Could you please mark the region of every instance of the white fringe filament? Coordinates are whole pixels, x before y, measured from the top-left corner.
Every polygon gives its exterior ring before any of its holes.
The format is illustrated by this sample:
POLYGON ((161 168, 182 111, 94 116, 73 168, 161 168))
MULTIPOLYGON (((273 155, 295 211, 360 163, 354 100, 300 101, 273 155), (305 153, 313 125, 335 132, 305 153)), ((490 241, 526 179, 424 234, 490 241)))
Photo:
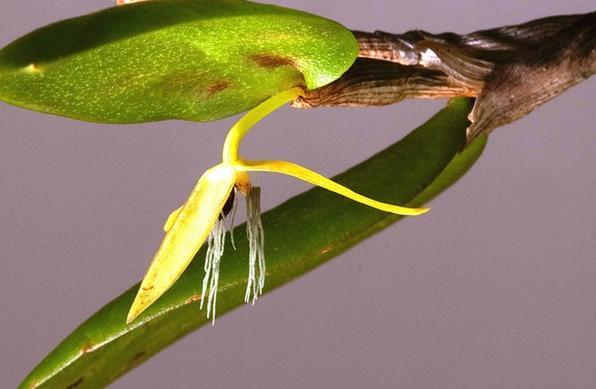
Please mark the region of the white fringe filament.
MULTIPOLYGON (((263 291, 265 283, 266 267, 264 251, 264 231, 261 219, 260 192, 260 187, 251 187, 246 196, 246 213, 247 217, 246 228, 249 246, 249 270, 247 286, 245 294, 245 302, 254 304, 263 291)), ((206 302, 207 308, 207 318, 212 318, 212 324, 215 324, 217 296, 221 258, 223 257, 227 230, 223 213, 215 224, 209 236, 204 268, 205 274, 203 280, 200 306, 201 310, 206 302)), ((233 231, 233 221, 236 210, 236 203, 235 198, 231 213, 231 234, 233 231)), ((232 245, 235 247, 232 236, 232 245)))
POLYGON ((220 263, 224 252, 226 231, 225 223, 222 216, 215 224, 209 236, 204 268, 205 274, 202 285, 202 291, 200 307, 202 309, 204 304, 208 289, 207 310, 207 318, 212 318, 212 324, 215 323, 217 295, 219 277, 220 263))
POLYGON ((251 187, 246 197, 246 205, 247 221, 246 226, 249 245, 249 270, 248 281, 245 296, 245 302, 254 304, 260 294, 262 294, 265 282, 266 268, 264 249, 264 231, 261 219, 260 194, 260 187, 251 187))
POLYGON ((232 207, 227 217, 225 217, 229 220, 229 224, 227 228, 229 232, 230 236, 231 243, 234 250, 237 250, 234 237, 235 220, 237 211, 238 197, 239 193, 237 189, 235 187, 233 190, 233 200, 232 207))

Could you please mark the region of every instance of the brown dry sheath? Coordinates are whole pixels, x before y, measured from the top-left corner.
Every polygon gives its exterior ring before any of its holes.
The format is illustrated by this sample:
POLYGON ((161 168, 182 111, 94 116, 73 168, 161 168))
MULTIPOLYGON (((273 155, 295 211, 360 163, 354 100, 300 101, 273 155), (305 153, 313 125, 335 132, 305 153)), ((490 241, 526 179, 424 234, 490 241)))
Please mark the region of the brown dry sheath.
POLYGON ((521 118, 542 104, 590 76, 596 72, 596 12, 586 14, 548 17, 518 25, 508 26, 460 35, 454 33, 432 34, 418 29, 401 34, 392 34, 379 31, 372 33, 354 31, 360 45, 359 57, 350 70, 332 84, 307 93, 303 99, 293 104, 300 108, 323 106, 376 106, 396 103, 406 98, 441 98, 459 96, 476 97, 476 102, 470 117, 472 123, 468 129, 468 139, 521 118))

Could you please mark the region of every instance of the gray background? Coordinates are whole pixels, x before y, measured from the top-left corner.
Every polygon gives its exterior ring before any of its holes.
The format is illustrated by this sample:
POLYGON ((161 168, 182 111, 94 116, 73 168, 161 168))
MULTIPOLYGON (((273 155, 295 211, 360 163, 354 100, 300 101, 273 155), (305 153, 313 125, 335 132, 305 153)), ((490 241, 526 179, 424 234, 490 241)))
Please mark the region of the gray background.
MULTIPOLYGON (((596 388, 596 238, 595 120, 596 82, 594 78, 579 85, 522 120, 496 131, 483 158, 461 182, 432 203, 433 212, 423 217, 404 220, 302 278, 262 298, 254 307, 243 307, 172 346, 113 385, 117 388, 141 387, 276 388, 385 388, 389 387, 422 388, 596 388)), ((161 226, 169 212, 183 200, 202 171, 217 162, 224 135, 233 119, 204 124, 168 122, 123 127, 84 123, 25 111, 0 103, 0 310, 0 387, 14 387, 34 365, 80 322, 141 278, 162 236, 161 226)), ((444 103, 417 101, 380 109, 325 109, 298 111, 286 108, 274 114, 251 133, 244 146, 246 156, 280 158, 301 162, 327 174, 335 174, 371 155, 428 118, 444 103)), ((354 29, 400 31, 418 27, 435 32, 450 30, 460 32, 520 22, 553 14, 584 12, 596 9, 596 1, 374 1, 348 0, 333 2, 279 0, 280 4, 314 12, 337 20, 354 29)), ((49 22, 110 6, 108 0, 65 0, 43 1, 1 0, 0 45, 49 22)), ((309 186, 281 176, 259 175, 267 210, 309 186)))

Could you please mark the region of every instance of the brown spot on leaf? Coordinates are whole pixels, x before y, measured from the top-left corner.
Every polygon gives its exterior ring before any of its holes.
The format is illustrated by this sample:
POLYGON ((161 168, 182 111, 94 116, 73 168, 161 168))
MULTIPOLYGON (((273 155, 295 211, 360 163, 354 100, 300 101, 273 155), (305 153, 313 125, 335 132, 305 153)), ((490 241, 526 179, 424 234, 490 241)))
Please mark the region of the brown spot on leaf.
POLYGON ((283 66, 291 66, 295 67, 294 59, 274 54, 260 53, 262 54, 254 54, 250 56, 251 60, 261 67, 270 69, 273 68, 277 68, 283 66))
POLYGON ((81 353, 84 354, 94 351, 94 346, 92 344, 86 343, 86 345, 85 343, 81 349, 81 353))
POLYGON ((80 377, 78 380, 67 386, 67 389, 73 389, 79 386, 83 381, 83 377, 80 377))
POLYGON ((129 361, 130 362, 135 362, 137 361, 147 353, 143 351, 141 351, 132 357, 129 361))
POLYGON ((153 289, 154 287, 153 285, 148 287, 143 287, 142 290, 144 291, 148 291, 153 289))
POLYGON ((330 245, 325 247, 320 250, 320 254, 324 255, 325 254, 329 252, 333 249, 333 246, 330 245))
POLYGON ((231 86, 231 82, 226 80, 222 80, 215 82, 207 87, 207 92, 209 96, 212 96, 227 89, 231 86))
POLYGON ((142 358, 147 354, 145 351, 141 351, 128 360, 126 364, 127 365, 127 369, 130 369, 136 366, 142 362, 142 358))
POLYGON ((186 300, 185 299, 185 304, 190 304, 194 302, 199 301, 201 298, 202 297, 196 294, 194 295, 193 295, 186 300))

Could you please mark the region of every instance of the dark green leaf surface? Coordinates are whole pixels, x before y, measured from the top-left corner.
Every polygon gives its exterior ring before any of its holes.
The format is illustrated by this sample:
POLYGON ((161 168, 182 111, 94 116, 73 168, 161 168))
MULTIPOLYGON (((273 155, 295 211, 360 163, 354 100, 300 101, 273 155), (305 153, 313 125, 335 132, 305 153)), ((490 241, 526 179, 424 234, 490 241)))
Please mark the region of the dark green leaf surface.
POLYGON ((15 41, 0 51, 0 100, 29 109, 89 121, 112 123, 128 123, 175 119, 202 121, 218 119, 248 110, 272 95, 295 86, 305 86, 312 90, 333 81, 348 69, 358 54, 358 45, 351 32, 334 21, 291 9, 239 0, 157 0, 111 8, 95 13, 59 22, 37 30, 15 41))
MULTIPOLYGON (((76 384, 78 388, 103 386, 191 331, 209 322, 204 311, 199 311, 200 290, 203 274, 204 249, 200 251, 196 259, 172 288, 133 323, 126 325, 126 317, 138 285, 132 288, 100 310, 65 339, 22 383, 22 387, 68 387, 76 384)), ((373 198, 401 204, 422 205, 452 184, 470 168, 480 155, 486 142, 486 137, 480 137, 459 154, 465 144, 465 130, 469 123, 466 118, 471 105, 468 100, 458 99, 399 142, 335 178, 343 184, 373 198)), ((263 215, 266 236, 267 276, 265 293, 284 284, 318 266, 395 221, 400 217, 374 210, 320 189, 315 188, 291 199, 263 215)), ((219 320, 225 320, 221 315, 243 304, 246 281, 248 248, 243 226, 236 229, 236 251, 228 249, 222 260, 218 301, 219 320)), ((265 296, 257 303, 268 304, 265 296)), ((422 217, 432 217, 432 212, 422 217)))

